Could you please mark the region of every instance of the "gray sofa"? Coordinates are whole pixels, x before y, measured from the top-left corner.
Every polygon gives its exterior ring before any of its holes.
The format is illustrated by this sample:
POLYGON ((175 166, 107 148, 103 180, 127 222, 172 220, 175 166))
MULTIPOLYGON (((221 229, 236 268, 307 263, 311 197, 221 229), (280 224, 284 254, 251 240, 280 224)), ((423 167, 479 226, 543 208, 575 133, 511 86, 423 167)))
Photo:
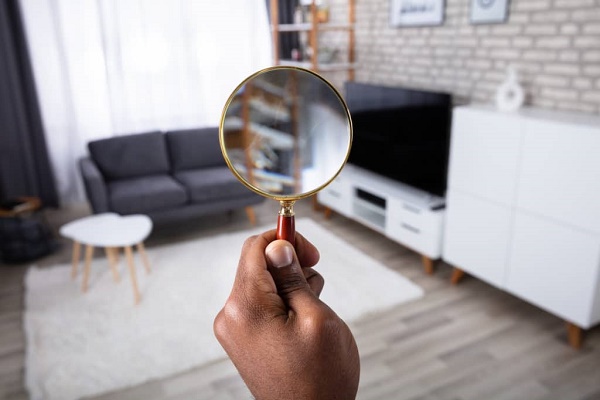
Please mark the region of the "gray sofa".
POLYGON ((146 214, 157 224, 179 221, 193 217, 245 207, 250 221, 254 224, 254 213, 251 207, 264 199, 243 186, 228 169, 220 151, 217 127, 163 132, 156 131, 97 140, 88 144, 89 156, 81 159, 79 163, 87 197, 94 213, 113 212, 123 215, 132 214, 146 214))

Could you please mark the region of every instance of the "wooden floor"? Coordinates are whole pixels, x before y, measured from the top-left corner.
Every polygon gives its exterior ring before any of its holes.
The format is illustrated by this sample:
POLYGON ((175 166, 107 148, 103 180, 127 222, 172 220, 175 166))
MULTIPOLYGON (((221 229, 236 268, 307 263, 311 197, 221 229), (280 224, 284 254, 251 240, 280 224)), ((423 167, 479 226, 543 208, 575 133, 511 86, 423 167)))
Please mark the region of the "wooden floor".
MULTIPOLYGON (((451 268, 439 263, 433 276, 424 275, 418 255, 356 223, 334 214, 330 220, 324 220, 322 214, 314 212, 309 200, 295 206, 299 217, 311 217, 341 237, 424 288, 426 295, 418 300, 357 322, 352 327, 361 352, 362 369, 359 399, 411 399, 432 400, 485 399, 562 399, 600 399, 600 328, 587 332, 582 350, 576 351, 567 345, 565 324, 562 320, 473 278, 467 277, 456 287, 449 284, 451 268)), ((23 383, 25 347, 22 323, 24 309, 22 280, 27 266, 0 266, 0 399, 28 399, 23 383)), ((230 362, 223 360, 182 374, 121 391, 93 398, 97 400, 122 399, 247 399, 251 397, 230 362)), ((147 247, 174 241, 192 239, 247 228, 249 223, 241 210, 232 214, 212 216, 155 232, 146 243, 147 247)), ((85 208, 59 212, 47 212, 47 219, 55 228, 72 218, 85 215, 85 208)), ((274 202, 267 202, 256 209, 259 224, 275 223, 277 206, 274 202)), ((56 253, 39 261, 38 266, 70 262, 70 247, 64 241, 62 248, 56 253)), ((336 276, 326 276, 326 280, 334 280, 336 276)))

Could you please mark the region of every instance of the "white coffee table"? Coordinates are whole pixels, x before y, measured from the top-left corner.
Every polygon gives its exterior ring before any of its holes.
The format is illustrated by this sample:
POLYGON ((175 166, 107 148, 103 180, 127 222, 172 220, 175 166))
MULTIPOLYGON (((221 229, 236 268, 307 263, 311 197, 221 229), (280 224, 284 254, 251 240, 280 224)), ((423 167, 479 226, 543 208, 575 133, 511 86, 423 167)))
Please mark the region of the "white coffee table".
POLYGON ((117 266, 119 255, 119 248, 123 247, 127 259, 134 293, 134 300, 137 305, 141 299, 137 283, 135 267, 133 259, 132 246, 136 246, 147 272, 150 273, 150 267, 143 243, 152 230, 152 221, 147 215, 133 215, 123 216, 113 213, 104 213, 86 217, 67 223, 60 228, 60 235, 73 240, 72 269, 71 275, 74 280, 77 276, 81 244, 86 245, 84 271, 82 285, 82 291, 87 292, 90 267, 93 252, 95 247, 104 247, 113 275, 113 279, 118 282, 120 278, 118 273, 117 266))

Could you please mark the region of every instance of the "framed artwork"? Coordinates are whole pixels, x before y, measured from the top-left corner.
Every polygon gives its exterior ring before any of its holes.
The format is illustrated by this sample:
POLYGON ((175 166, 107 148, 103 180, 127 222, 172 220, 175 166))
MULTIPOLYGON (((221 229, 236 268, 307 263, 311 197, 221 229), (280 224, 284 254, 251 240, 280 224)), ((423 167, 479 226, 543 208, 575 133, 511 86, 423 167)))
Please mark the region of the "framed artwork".
POLYGON ((498 23, 506 22, 508 15, 508 0, 471 0, 471 23, 475 24, 498 23))
POLYGON ((445 0, 391 0, 390 7, 390 21, 391 25, 396 27, 415 26, 424 26, 441 25, 443 22, 444 14, 445 0))

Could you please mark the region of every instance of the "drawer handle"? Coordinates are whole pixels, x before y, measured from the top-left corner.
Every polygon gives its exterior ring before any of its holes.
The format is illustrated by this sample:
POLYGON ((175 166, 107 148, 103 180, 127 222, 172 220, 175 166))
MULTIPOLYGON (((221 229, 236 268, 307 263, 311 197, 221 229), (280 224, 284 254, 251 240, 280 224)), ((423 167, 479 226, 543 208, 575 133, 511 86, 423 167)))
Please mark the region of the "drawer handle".
POLYGON ((420 229, 414 227, 405 223, 401 223, 401 227, 406 230, 410 231, 416 234, 420 234, 420 229))
POLYGON ((328 190, 327 192, 332 196, 338 198, 342 197, 341 196, 341 194, 337 192, 332 190, 328 190))
POLYGON ((416 214, 420 214, 421 212, 422 211, 418 208, 405 204, 403 204, 402 208, 408 211, 416 214))

